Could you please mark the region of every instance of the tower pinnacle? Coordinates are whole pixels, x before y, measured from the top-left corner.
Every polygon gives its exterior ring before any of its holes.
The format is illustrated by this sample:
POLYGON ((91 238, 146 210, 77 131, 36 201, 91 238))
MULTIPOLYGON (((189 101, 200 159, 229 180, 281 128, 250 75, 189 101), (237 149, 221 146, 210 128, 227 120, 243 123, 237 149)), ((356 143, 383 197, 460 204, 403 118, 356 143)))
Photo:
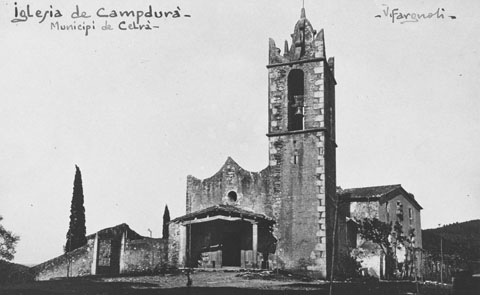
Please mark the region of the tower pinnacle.
POLYGON ((302 7, 301 12, 300 18, 302 19, 306 18, 305 9, 306 8, 302 7))

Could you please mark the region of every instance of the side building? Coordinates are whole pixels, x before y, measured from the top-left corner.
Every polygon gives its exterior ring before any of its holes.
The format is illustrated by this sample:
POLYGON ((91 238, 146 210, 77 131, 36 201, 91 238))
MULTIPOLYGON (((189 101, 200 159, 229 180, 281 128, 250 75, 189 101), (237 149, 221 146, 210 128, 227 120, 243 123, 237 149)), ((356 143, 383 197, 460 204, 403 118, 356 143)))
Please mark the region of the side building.
POLYGON ((342 203, 346 203, 348 207, 347 214, 347 228, 345 232, 347 243, 349 249, 357 249, 358 259, 362 261, 362 267, 366 269, 371 276, 382 277, 385 272, 385 258, 378 247, 370 242, 363 240, 357 232, 358 221, 367 218, 376 218, 383 222, 395 224, 397 221, 402 227, 403 234, 407 236, 411 236, 411 243, 407 245, 400 245, 400 249, 396 249, 396 257, 398 269, 401 275, 413 276, 416 273, 418 277, 422 275, 421 262, 422 236, 420 215, 422 208, 415 199, 414 195, 406 191, 400 184, 391 185, 343 189, 339 189, 337 193, 342 203), (413 251, 406 251, 407 248, 413 249, 413 251))

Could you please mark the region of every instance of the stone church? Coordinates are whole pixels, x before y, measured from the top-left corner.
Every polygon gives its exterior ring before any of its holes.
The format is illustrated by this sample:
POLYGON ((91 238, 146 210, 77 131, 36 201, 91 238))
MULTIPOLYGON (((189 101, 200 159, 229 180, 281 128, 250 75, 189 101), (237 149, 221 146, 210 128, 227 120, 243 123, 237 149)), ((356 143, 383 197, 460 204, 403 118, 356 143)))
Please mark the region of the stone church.
POLYGON ((269 42, 268 79, 268 120, 269 166, 259 172, 245 171, 230 157, 214 176, 202 180, 191 176, 187 177, 186 214, 170 222, 169 263, 176 266, 205 267, 265 267, 304 268, 321 273, 323 277, 327 276, 331 261, 333 245, 333 234, 336 196, 335 92, 334 58, 327 58, 323 30, 315 31, 302 8, 300 18, 294 26, 291 45, 286 40, 283 54, 271 38, 269 42))
MULTIPOLYGON (((170 265, 213 268, 224 267, 305 269, 315 272, 324 278, 328 278, 336 258, 347 253, 353 248, 366 245, 359 235, 354 225, 358 217, 378 218, 385 222, 398 222, 402 225, 404 233, 415 232, 416 237, 411 246, 418 252, 421 248, 420 206, 412 195, 397 185, 345 189, 337 188, 336 179, 335 100, 334 57, 327 58, 323 30, 315 31, 302 8, 300 18, 295 25, 290 46, 285 40, 283 54, 271 38, 269 42, 268 79, 268 121, 269 165, 260 172, 246 171, 230 157, 215 175, 203 180, 191 176, 187 177, 186 214, 171 221, 168 245, 168 260, 170 265), (408 210, 400 210, 404 205, 408 210)), ((364 267, 371 275, 380 276, 384 273, 384 257, 374 246, 366 249, 370 254, 364 257, 364 267)), ((421 261, 403 253, 398 259, 406 264, 407 259, 419 270, 421 261)))
MULTIPOLYGON (((186 203, 186 214, 169 222, 169 237, 156 239, 140 236, 125 224, 102 230, 88 237, 87 245, 35 267, 37 280, 60 276, 74 276, 144 272, 173 267, 225 268, 229 267, 283 269, 300 269, 314 272, 318 277, 327 278, 339 256, 360 245, 353 217, 375 217, 385 221, 401 221, 406 232, 412 228, 420 234, 420 206, 412 195, 398 185, 345 189, 337 188, 336 177, 335 104, 335 90, 334 59, 326 55, 323 30, 315 31, 302 8, 300 18, 295 24, 290 45, 285 41, 283 54, 273 40, 269 39, 268 80, 268 122, 269 166, 258 172, 251 172, 244 169, 229 157, 216 174, 204 180, 191 176, 187 176, 186 203)), ((373 255, 364 258, 371 273, 382 274, 383 259, 379 253, 370 251, 373 255)), ((421 235, 415 241, 415 248, 421 248, 421 235)))

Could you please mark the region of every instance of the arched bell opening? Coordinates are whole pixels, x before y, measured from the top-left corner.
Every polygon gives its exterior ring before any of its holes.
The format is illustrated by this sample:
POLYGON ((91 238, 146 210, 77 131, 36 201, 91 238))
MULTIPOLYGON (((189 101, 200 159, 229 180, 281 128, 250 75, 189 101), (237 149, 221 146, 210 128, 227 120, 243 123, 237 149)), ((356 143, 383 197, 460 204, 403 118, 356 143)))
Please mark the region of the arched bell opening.
POLYGON ((295 70, 290 71, 288 78, 288 131, 303 130, 304 120, 303 107, 304 109, 304 71, 297 69, 293 69, 295 70))

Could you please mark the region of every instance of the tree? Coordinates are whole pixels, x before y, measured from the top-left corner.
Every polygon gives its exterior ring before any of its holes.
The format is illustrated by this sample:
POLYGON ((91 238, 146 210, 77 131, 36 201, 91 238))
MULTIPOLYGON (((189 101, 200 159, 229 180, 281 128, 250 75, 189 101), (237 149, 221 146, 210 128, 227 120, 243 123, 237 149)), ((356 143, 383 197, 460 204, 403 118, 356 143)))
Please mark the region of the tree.
POLYGON ((392 223, 385 223, 376 218, 366 218, 360 221, 359 232, 362 238, 372 242, 379 246, 380 249, 385 258, 385 276, 387 280, 393 278, 394 271, 396 267, 395 249, 408 240, 403 234, 401 223, 397 222, 392 226, 392 223))
POLYGON ((69 229, 67 233, 67 241, 65 247, 65 251, 69 252, 78 248, 86 244, 87 242, 86 237, 85 216, 84 199, 82 183, 81 172, 78 166, 75 164, 76 170, 74 182, 73 193, 71 204, 71 209, 69 229))
POLYGON ((169 210, 167 205, 165 205, 165 207, 163 217, 163 238, 165 239, 169 237, 169 229, 168 225, 170 221, 170 215, 169 210))
POLYGON ((415 236, 415 232, 414 228, 411 228, 408 233, 409 234, 405 237, 405 241, 406 257, 404 262, 403 273, 403 277, 406 278, 410 278, 416 276, 417 274, 415 262, 416 257, 415 236))
MULTIPOLYGON (((0 224, 0 260, 6 260, 11 261, 14 257, 15 251, 15 247, 18 241, 19 241, 19 237, 15 235, 10 231, 7 230, 0 224)), ((0 216, 0 222, 4 219, 0 216)))

